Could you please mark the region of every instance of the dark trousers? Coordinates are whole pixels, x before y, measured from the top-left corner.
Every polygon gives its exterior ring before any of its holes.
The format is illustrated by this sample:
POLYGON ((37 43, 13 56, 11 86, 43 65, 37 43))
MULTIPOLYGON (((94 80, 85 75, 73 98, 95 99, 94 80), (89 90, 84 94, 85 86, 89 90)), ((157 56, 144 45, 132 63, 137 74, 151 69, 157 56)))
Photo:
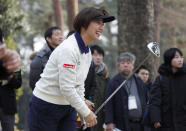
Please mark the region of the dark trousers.
POLYGON ((144 126, 144 131, 151 131, 151 127, 144 126))
POLYGON ((14 123, 15 119, 14 115, 9 115, 5 113, 4 112, 0 107, 0 118, 1 126, 3 131, 14 131, 14 123))
MULTIPOLYGON (((153 128, 153 129, 150 130, 153 131, 176 131, 172 128, 156 128, 158 129, 153 128)), ((180 129, 180 131, 181 131, 181 130, 180 129)))
POLYGON ((84 130, 81 128, 76 130, 79 131, 91 131, 91 128, 88 128, 84 130))
POLYGON ((130 122, 130 125, 131 131, 144 131, 143 125, 139 122, 130 122))
POLYGON ((27 115, 27 119, 29 131, 76 131, 76 122, 77 118, 75 109, 69 105, 58 105, 50 103, 49 103, 38 98, 33 95, 32 95, 29 106, 28 114, 27 115))

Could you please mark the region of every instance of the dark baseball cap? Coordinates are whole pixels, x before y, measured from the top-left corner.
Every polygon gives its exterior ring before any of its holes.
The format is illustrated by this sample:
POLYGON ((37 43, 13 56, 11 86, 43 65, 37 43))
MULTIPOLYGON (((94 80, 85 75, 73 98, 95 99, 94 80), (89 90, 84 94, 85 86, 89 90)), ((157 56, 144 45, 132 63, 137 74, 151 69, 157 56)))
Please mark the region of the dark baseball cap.
POLYGON ((110 22, 116 19, 115 18, 114 16, 104 15, 99 15, 101 16, 97 16, 96 19, 102 19, 103 20, 103 24, 104 23, 110 22))

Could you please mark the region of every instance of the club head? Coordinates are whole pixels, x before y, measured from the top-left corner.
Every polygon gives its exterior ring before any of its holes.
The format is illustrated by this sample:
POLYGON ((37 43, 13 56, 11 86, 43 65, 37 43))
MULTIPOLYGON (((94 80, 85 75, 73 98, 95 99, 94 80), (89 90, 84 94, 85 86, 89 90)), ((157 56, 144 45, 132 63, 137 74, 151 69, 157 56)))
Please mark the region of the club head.
POLYGON ((160 57, 160 49, 157 43, 155 42, 150 42, 147 46, 148 48, 155 56, 160 57))

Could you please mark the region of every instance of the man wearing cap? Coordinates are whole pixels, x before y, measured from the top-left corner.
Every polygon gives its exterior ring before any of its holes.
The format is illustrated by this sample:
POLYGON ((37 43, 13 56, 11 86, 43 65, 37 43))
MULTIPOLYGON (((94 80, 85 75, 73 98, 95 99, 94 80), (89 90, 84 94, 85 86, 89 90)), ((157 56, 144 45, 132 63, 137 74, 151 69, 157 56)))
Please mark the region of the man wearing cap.
POLYGON ((121 53, 118 59, 118 63, 119 73, 114 77, 110 80, 106 90, 106 98, 107 98, 119 87, 122 82, 126 79, 128 79, 127 81, 125 85, 121 88, 105 106, 105 115, 106 131, 112 131, 114 127, 118 128, 119 130, 130 131, 144 131, 143 127, 140 123, 145 109, 147 98, 147 96, 144 83, 143 82, 138 76, 134 75, 129 78, 129 80, 128 77, 133 71, 135 60, 135 56, 132 54, 128 52, 124 53, 121 53))

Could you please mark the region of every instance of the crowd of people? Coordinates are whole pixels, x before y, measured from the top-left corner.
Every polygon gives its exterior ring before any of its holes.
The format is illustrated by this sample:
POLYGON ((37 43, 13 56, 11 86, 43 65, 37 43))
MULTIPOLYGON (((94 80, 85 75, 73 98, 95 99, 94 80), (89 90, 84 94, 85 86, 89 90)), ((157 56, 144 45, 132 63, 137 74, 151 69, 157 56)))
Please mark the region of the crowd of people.
MULTIPOLYGON (((84 130, 89 131, 186 131, 186 67, 184 63, 183 54, 179 48, 172 48, 168 49, 164 52, 163 61, 158 70, 159 74, 154 82, 149 79, 150 71, 147 67, 143 65, 134 73, 136 56, 130 52, 124 52, 120 54, 117 60, 118 73, 112 78, 109 77, 109 72, 107 66, 104 62, 105 54, 103 48, 98 45, 89 46, 89 44, 99 39, 104 31, 104 23, 114 21, 115 17, 110 15, 104 8, 100 8, 88 7, 80 11, 77 15, 74 21, 74 31, 70 32, 66 38, 62 37, 62 32, 60 28, 56 26, 48 28, 45 32, 44 36, 46 41, 46 46, 41 50, 33 55, 30 67, 30 75, 29 80, 30 86, 33 92, 29 102, 29 108, 27 114, 27 122, 29 131, 80 131, 84 130), (109 100, 102 110, 95 114, 95 112, 104 102, 121 84, 125 80, 127 80, 120 90, 109 100), (82 127, 77 129, 77 114, 81 119, 82 127), (145 123, 142 121, 148 117, 148 121, 145 123), (83 129, 83 125, 88 128, 83 129)), ((3 33, 0 28, 0 116, 0 120, 3 131, 14 131, 14 116, 17 110, 16 107, 15 89, 21 87, 22 80, 21 73, 21 60, 19 54, 15 51, 6 48, 3 38, 3 33)))

